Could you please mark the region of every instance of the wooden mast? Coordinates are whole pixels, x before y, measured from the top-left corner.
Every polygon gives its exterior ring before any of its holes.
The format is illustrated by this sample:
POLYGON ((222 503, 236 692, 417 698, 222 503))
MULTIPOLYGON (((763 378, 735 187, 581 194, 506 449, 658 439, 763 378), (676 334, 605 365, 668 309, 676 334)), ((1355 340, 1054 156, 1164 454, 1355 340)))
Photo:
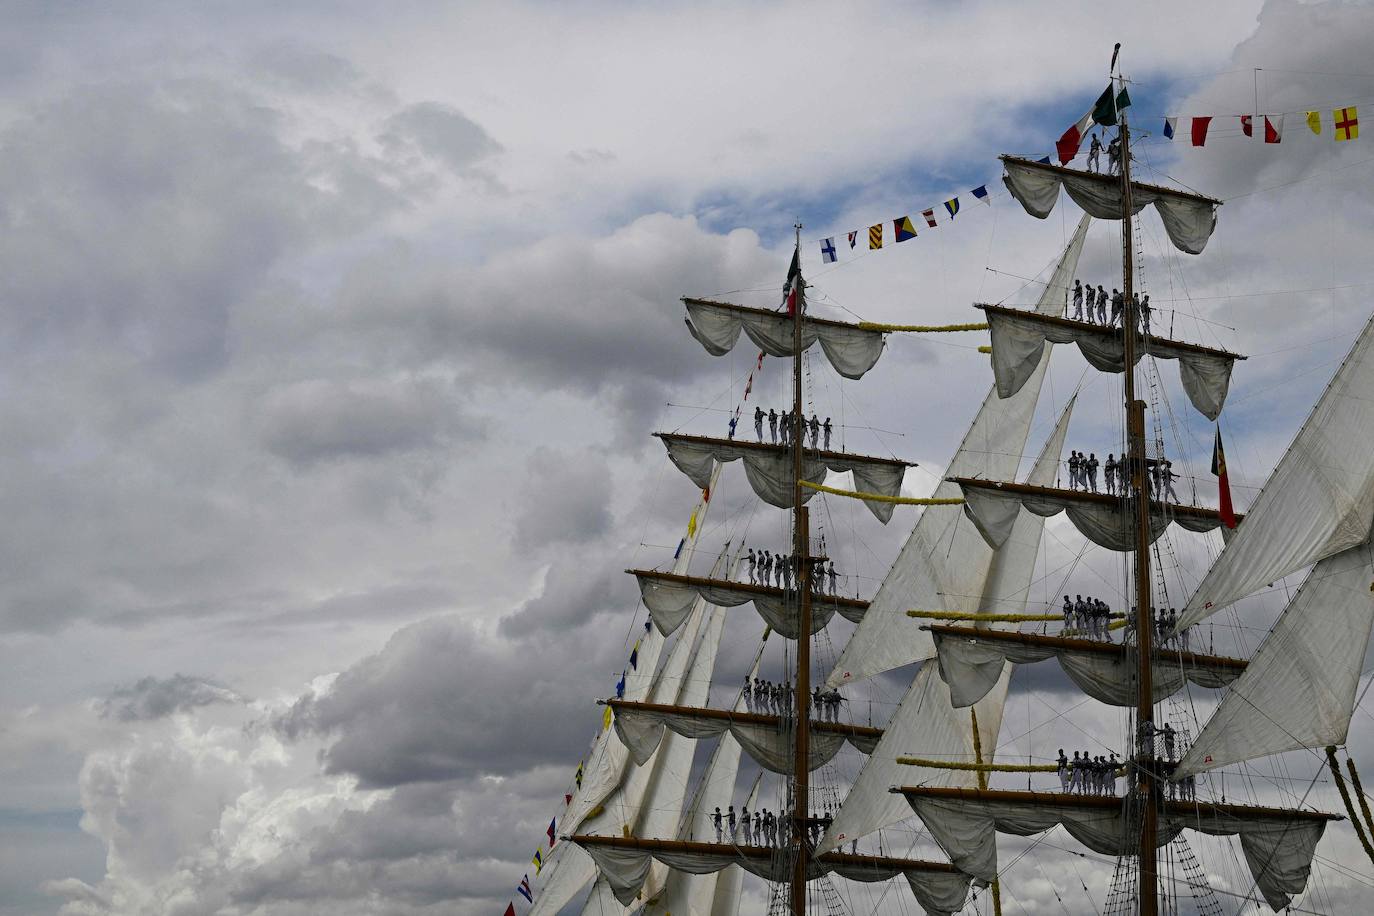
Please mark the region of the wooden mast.
POLYGON ((789 276, 789 282, 794 284, 793 335, 793 408, 791 421, 793 458, 794 554, 798 559, 796 582, 799 613, 797 648, 796 708, 795 712, 794 809, 791 843, 795 851, 794 869, 791 882, 791 911, 794 916, 805 916, 807 901, 806 897, 809 850, 809 784, 810 638, 811 625, 808 514, 803 502, 802 474, 803 470, 802 373, 803 315, 805 308, 805 285, 800 273, 800 223, 795 225, 796 243, 794 254, 798 268, 795 279, 789 276))
POLYGON ((1130 174, 1130 138, 1128 120, 1123 112, 1118 113, 1122 191, 1122 221, 1124 389, 1130 480, 1129 498, 1133 501, 1136 525, 1134 563, 1138 673, 1136 756, 1137 797, 1142 808, 1138 850, 1139 872, 1137 892, 1140 916, 1157 916, 1158 902, 1157 846, 1158 824, 1157 800, 1159 791, 1154 755, 1154 717, 1151 663, 1154 621, 1151 612, 1151 584, 1149 559, 1150 519, 1145 442, 1144 403, 1136 398, 1135 381, 1138 318, 1133 291, 1133 213, 1130 174))

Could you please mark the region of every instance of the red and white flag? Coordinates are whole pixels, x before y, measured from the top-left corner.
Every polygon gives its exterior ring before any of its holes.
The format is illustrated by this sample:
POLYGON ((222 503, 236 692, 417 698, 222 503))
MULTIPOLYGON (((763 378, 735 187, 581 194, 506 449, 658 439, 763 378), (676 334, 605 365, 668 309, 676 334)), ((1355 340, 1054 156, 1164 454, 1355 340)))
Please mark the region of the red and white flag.
POLYGON ((1253 136, 1253 124, 1252 115, 1239 115, 1242 132, 1246 136, 1253 136))
POLYGON ((1061 165, 1065 165, 1076 156, 1086 133, 1093 122, 1092 112, 1090 111, 1067 130, 1056 143, 1056 151, 1061 165))
POLYGON ((927 222, 928 226, 933 228, 937 226, 933 208, 922 212, 922 215, 927 222))
POLYGON ((1264 116, 1264 142, 1277 144, 1281 142, 1283 130, 1284 115, 1281 114, 1276 116, 1264 116))
POLYGON ((788 315, 794 315, 803 285, 799 257, 799 249, 794 249, 794 254, 783 290, 785 307, 788 315))
POLYGON ((1203 117, 1193 117, 1191 125, 1191 142, 1194 147, 1204 147, 1206 140, 1209 126, 1212 119, 1210 115, 1203 117))

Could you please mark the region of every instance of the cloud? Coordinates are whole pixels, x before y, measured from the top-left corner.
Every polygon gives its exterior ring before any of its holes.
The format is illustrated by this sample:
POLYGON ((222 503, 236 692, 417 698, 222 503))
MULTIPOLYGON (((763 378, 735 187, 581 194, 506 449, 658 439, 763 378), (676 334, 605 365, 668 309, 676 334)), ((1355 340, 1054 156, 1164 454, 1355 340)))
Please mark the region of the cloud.
POLYGON ((98 703, 99 715, 125 722, 153 720, 217 703, 239 703, 244 699, 230 689, 207 680, 180 674, 162 680, 150 675, 130 685, 116 689, 98 703))
POLYGON ((422 102, 411 105, 389 117, 379 138, 384 148, 394 155, 417 152, 442 162, 457 175, 468 175, 476 163, 500 152, 502 148, 482 127, 452 107, 438 102, 422 102))

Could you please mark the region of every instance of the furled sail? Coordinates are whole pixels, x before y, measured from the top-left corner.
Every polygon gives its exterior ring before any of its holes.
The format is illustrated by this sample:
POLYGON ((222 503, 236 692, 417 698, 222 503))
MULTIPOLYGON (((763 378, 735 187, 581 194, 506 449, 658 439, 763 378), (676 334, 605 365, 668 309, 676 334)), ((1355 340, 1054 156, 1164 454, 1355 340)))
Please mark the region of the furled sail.
MULTIPOLYGON (((1136 538, 1134 514, 1129 504, 1117 497, 1080 491, 961 478, 954 481, 963 491, 965 512, 992 547, 999 547, 1006 541, 1021 508, 1046 518, 1065 511, 1076 529, 1095 544, 1114 551, 1134 550, 1136 538)), ((1171 522, 1191 531, 1206 532, 1222 525, 1221 515, 1213 510, 1156 501, 1151 501, 1151 542, 1159 537, 1171 522)))
MULTIPOLYGON (((1100 855, 1129 856, 1137 850, 1138 836, 1122 798, 1024 792, 905 787, 892 791, 902 792, 956 867, 977 879, 990 882, 997 877, 996 831, 1025 837, 1062 825, 1071 836, 1100 855)), ((1158 831, 1158 846, 1170 843, 1185 827, 1214 836, 1238 836, 1253 878, 1272 909, 1280 910, 1305 889, 1315 849, 1328 821, 1339 818, 1314 812, 1222 804, 1162 801, 1158 831)))
MULTIPOLYGON (((789 856, 774 855, 777 850, 756 846, 578 835, 570 838, 590 852, 620 902, 627 905, 637 897, 654 859, 679 871, 706 875, 736 865, 769 882, 784 882, 790 879, 793 865, 789 856)), ((896 858, 832 853, 810 859, 808 874, 813 879, 832 873, 853 881, 874 882, 887 880, 900 875, 906 877, 919 903, 932 916, 949 916, 963 907, 970 878, 946 864, 896 858)))
MULTIPOLYGON (((1075 344, 1093 367, 1103 372, 1120 373, 1125 369, 1123 332, 1119 329, 991 305, 979 305, 986 315, 990 330, 993 370, 998 394, 1004 398, 1015 394, 1034 372, 1047 343, 1075 344)), ((1228 390, 1234 361, 1245 357, 1221 350, 1144 335, 1136 352, 1137 361, 1146 354, 1162 360, 1178 360, 1182 385, 1193 405, 1210 420, 1215 420, 1222 410, 1228 390)))
MULTIPOLYGON (((761 500, 780 508, 791 508, 794 496, 793 455, 789 446, 676 434, 657 433, 668 451, 671 462, 699 486, 706 487, 716 464, 742 459, 749 483, 761 500)), ((856 490, 891 497, 899 495, 906 469, 915 465, 901 460, 810 449, 804 449, 802 479, 819 485, 824 482, 827 470, 837 473, 852 472, 856 490)), ((875 517, 885 523, 892 517, 895 504, 865 499, 866 504, 875 517)), ((808 502, 815 491, 807 489, 803 494, 803 503, 808 502)))
MULTIPOLYGON (((1080 171, 1005 155, 1000 157, 1005 167, 1004 184, 1029 214, 1040 219, 1048 217, 1057 202, 1061 185, 1084 212, 1095 218, 1118 220, 1123 216, 1122 181, 1119 177, 1080 171)), ((1216 211, 1221 201, 1199 195, 1135 181, 1131 184, 1133 215, 1148 205, 1154 204, 1172 244, 1186 253, 1197 255, 1203 251, 1215 227, 1216 211)))
MULTIPOLYGON (((752 602, 762 618, 778 635, 795 640, 799 633, 799 610, 796 604, 796 593, 775 587, 641 570, 628 570, 637 577, 644 602, 656 627, 665 635, 671 634, 681 624, 698 596, 717 606, 733 607, 752 602)), ((856 622, 862 618, 869 602, 831 595, 815 594, 811 600, 811 628, 813 634, 823 629, 837 612, 846 619, 856 622)))
MULTIPOLYGON (((973 771, 909 766, 897 763, 897 757, 918 751, 928 759, 975 762, 972 722, 976 715, 985 762, 990 762, 1000 728, 1012 666, 1004 665, 999 678, 970 711, 954 708, 948 686, 938 675, 936 664, 927 664, 920 670, 888 722, 881 739, 870 754, 819 847, 824 852, 906 818, 909 809, 902 799, 889 791, 891 786, 907 782, 931 785, 975 787, 978 781, 973 771)), ((1028 513, 1021 513, 1006 544, 995 554, 979 608, 984 611, 1025 611, 1044 528, 1044 518, 1028 513)), ((1071 398, 1032 468, 1028 481, 1041 484, 1053 481, 1076 399, 1071 398)))
POLYGON ((1234 683, 1180 763, 1176 778, 1292 749, 1345 743, 1361 671, 1374 620, 1374 601, 1370 542, 1318 562, 1251 660, 1245 673, 1234 683))
MULTIPOLYGON (((615 729, 635 760, 649 759, 657 749, 666 732, 693 738, 710 738, 729 733, 762 766, 774 772, 786 774, 792 772, 795 737, 788 718, 769 714, 730 712, 686 704, 675 706, 607 701, 615 711, 615 729)), ((863 753, 871 753, 882 734, 880 729, 834 722, 812 721, 808 768, 814 770, 833 759, 846 740, 863 753)))
MULTIPOLYGON (((712 356, 721 356, 733 349, 742 329, 763 352, 774 357, 794 356, 794 322, 792 316, 782 312, 698 299, 683 298, 688 314, 686 321, 689 331, 712 356)), ((884 348, 884 336, 882 332, 842 322, 805 316, 802 323, 803 350, 809 349, 818 339, 827 358, 839 374, 849 379, 859 379, 875 365, 884 348)))
MULTIPOLYGON (((998 683, 1004 663, 1029 664, 1054 658, 1079 688, 1097 700, 1114 706, 1135 707, 1137 700, 1137 662, 1133 651, 1120 644, 1019 633, 997 633, 970 628, 937 626, 931 628, 936 642, 941 676, 949 686, 955 707, 973 705, 998 683)), ((1209 689, 1223 687, 1239 677, 1247 664, 1242 660, 1170 650, 1158 652, 1154 655, 1152 693, 1156 703, 1180 690, 1187 681, 1209 689)))
POLYGON ((1368 446, 1374 435, 1374 319, 1370 320, 1253 504, 1247 518, 1204 577, 1181 616, 1179 626, 1189 626, 1282 577, 1368 540, 1374 511, 1374 450, 1368 446))
MULTIPOLYGON (((912 625, 905 612, 913 608, 940 608, 970 612, 976 610, 992 559, 992 551, 972 527, 964 523, 958 506, 925 508, 870 604, 868 611, 826 681, 832 688, 851 680, 865 678, 932 656, 935 650, 928 634, 912 625)), ((1001 399, 991 390, 946 469, 946 475, 1005 480, 1015 476, 1029 432, 1050 354, 1048 346, 1030 381, 1013 397, 1001 399)), ((1091 221, 1085 216, 1080 221, 1034 310, 1041 314, 1060 314, 1091 221)), ((958 485, 943 480, 932 494, 939 499, 959 496, 958 485)))

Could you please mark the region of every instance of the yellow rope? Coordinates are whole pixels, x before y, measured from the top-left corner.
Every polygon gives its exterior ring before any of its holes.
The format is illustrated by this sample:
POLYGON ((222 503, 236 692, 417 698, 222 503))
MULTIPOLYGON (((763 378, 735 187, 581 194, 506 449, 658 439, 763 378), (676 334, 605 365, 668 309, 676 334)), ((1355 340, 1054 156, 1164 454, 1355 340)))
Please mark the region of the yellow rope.
POLYGON ((923 498, 895 497, 872 493, 839 489, 826 486, 807 481, 801 481, 800 486, 810 489, 839 496, 903 505, 960 505, 965 501, 961 498, 923 498))
POLYGON ((1335 746, 1326 746, 1326 752, 1330 769, 1349 816, 1353 827, 1368 857, 1374 863, 1374 850, 1357 815, 1337 762, 1335 746))
POLYGON ((1353 759, 1349 756, 1347 750, 1347 766, 1357 798, 1366 823, 1370 830, 1374 832, 1374 816, 1371 816, 1371 812, 1358 774, 1353 759))
POLYGON ((909 617, 925 619, 974 621, 1020 622, 1058 621, 1062 619, 1062 614, 1027 614, 1005 613, 971 613, 947 611, 931 611, 909 610, 905 612, 909 617))
POLYGON ((980 353, 987 354, 991 354, 993 351, 991 346, 987 345, 981 345, 976 349, 980 353))
POLYGON ((948 325, 907 325, 885 324, 873 322, 859 322, 858 327, 865 330, 887 332, 905 332, 928 333, 957 332, 987 330, 990 326, 986 323, 975 323, 948 325))

